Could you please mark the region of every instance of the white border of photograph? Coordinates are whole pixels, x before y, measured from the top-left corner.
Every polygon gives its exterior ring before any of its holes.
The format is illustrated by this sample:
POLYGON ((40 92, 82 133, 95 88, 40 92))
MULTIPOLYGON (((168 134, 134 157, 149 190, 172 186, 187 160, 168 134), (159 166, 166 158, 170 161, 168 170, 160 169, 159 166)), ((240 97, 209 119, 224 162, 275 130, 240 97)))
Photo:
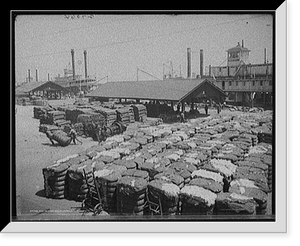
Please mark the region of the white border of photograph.
POLYGON ((286 233, 287 231, 287 2, 285 1, 279 7, 276 12, 276 222, 210 222, 209 220, 204 222, 182 222, 178 221, 172 222, 74 222, 10 222, 0 233, 286 233))

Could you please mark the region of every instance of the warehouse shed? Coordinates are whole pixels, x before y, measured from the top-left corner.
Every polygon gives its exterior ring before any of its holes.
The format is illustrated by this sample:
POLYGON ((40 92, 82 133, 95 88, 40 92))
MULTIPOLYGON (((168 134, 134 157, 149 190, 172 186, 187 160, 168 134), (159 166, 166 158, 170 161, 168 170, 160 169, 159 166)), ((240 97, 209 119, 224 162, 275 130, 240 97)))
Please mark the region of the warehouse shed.
POLYGON ((100 86, 95 90, 85 96, 100 99, 124 99, 147 100, 151 100, 175 102, 199 102, 200 100, 207 99, 213 100, 216 102, 222 102, 225 100, 226 94, 219 88, 207 79, 167 79, 163 80, 139 81, 128 81, 108 82, 100 86))
POLYGON ((65 94, 66 94, 70 92, 69 90, 61 86, 54 82, 50 81, 38 81, 34 82, 29 82, 20 86, 15 89, 15 93, 16 97, 21 96, 25 96, 36 95, 46 97, 49 99, 60 99, 64 93, 65 94))

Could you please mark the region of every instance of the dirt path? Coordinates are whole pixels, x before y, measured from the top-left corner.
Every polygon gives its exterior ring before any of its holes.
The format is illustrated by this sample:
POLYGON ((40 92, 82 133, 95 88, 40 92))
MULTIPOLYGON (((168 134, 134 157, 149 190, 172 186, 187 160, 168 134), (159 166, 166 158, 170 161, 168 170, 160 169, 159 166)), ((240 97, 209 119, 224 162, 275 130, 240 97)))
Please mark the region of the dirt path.
POLYGON ((82 145, 74 145, 72 144, 66 147, 52 146, 51 143, 45 134, 39 132, 39 120, 33 118, 33 106, 17 106, 16 121, 16 190, 17 214, 33 214, 46 210, 62 210, 69 211, 81 205, 80 203, 63 199, 64 200, 57 200, 45 198, 43 190, 44 186, 43 181, 42 168, 48 166, 55 161, 68 155, 78 153, 86 149, 91 146, 97 144, 90 138, 79 138, 83 143, 82 145))

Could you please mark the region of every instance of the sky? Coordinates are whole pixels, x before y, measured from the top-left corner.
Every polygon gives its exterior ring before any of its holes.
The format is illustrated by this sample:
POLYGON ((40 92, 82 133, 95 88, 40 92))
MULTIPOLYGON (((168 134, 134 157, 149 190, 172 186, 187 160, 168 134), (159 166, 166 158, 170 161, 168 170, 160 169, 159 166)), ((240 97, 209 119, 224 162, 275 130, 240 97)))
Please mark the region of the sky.
MULTIPOLYGON (((165 73, 171 70, 172 63, 174 75, 187 77, 187 48, 191 48, 192 54, 192 73, 199 74, 199 51, 203 48, 204 56, 204 67, 226 65, 226 50, 235 46, 244 39, 244 46, 251 50, 249 59, 251 63, 264 63, 264 48, 267 48, 267 60, 272 63, 273 35, 273 20, 271 15, 263 14, 198 14, 181 14, 177 15, 167 14, 115 14, 71 15, 58 14, 46 15, 39 14, 31 15, 18 15, 14 22, 15 28, 14 38, 15 58, 15 75, 17 84, 25 81, 28 76, 28 69, 32 70, 30 75, 35 79, 35 71, 38 70, 38 80, 46 80, 49 72, 50 79, 63 74, 63 69, 69 67, 71 63, 71 49, 75 50, 75 74, 84 75, 83 50, 87 50, 88 75, 99 79, 108 76, 108 81, 128 81, 137 80, 137 68, 162 79, 163 75, 163 64, 165 64, 165 73)), ((140 71, 138 75, 138 80, 150 80, 155 78, 140 71)))

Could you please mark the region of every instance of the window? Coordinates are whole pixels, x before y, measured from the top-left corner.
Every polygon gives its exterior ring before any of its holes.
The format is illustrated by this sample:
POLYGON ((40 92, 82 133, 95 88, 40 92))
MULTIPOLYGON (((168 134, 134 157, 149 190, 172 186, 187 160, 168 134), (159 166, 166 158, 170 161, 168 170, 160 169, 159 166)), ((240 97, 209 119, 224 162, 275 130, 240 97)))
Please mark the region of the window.
POLYGON ((222 81, 222 89, 225 89, 225 81, 222 81))
POLYGON ((263 86, 263 81, 260 81, 260 86, 263 86))
POLYGON ((239 52, 237 51, 235 52, 230 52, 229 54, 229 58, 239 58, 239 52))
POLYGON ((253 80, 252 85, 255 86, 255 81, 254 82, 253 80))

